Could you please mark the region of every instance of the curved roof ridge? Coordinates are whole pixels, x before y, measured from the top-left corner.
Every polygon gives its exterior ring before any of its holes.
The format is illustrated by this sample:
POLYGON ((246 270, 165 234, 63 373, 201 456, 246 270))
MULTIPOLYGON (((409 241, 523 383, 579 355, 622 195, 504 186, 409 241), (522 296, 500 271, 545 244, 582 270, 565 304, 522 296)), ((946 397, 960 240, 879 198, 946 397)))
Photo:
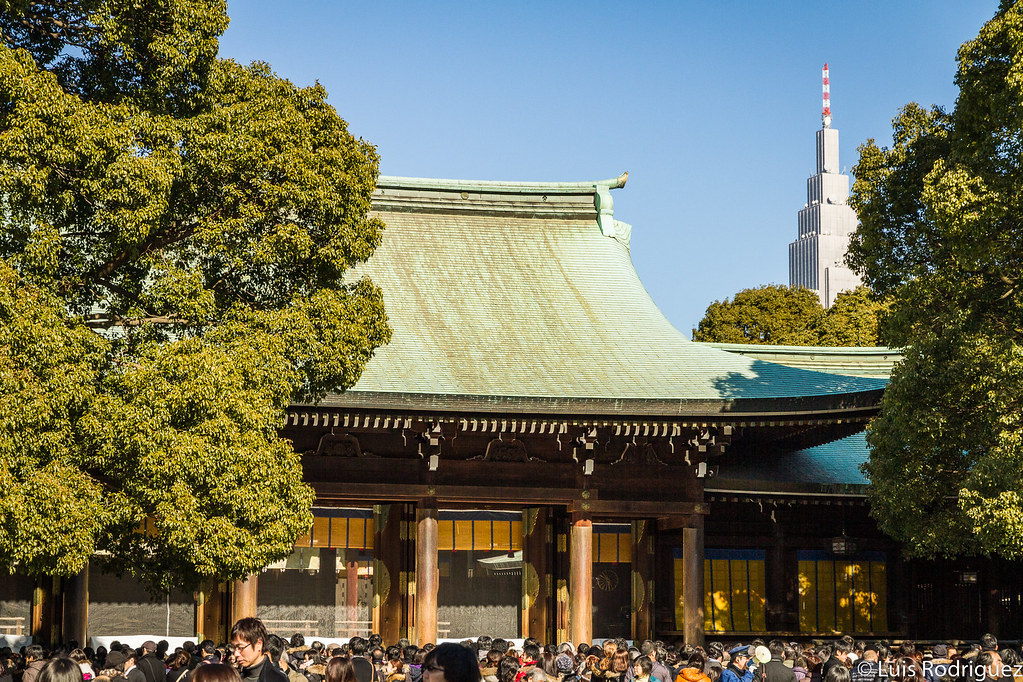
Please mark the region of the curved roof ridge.
POLYGON ((568 193, 591 192, 599 188, 617 189, 625 186, 628 178, 628 171, 617 177, 603 180, 574 182, 498 181, 462 179, 443 179, 379 175, 376 184, 378 188, 432 189, 447 190, 463 190, 520 193, 568 193))

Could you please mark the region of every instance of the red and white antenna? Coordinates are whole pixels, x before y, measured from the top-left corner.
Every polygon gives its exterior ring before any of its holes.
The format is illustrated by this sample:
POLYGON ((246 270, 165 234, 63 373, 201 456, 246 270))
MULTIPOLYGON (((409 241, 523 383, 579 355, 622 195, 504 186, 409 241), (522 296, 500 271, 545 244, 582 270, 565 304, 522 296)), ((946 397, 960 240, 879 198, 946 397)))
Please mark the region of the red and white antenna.
POLYGON ((822 84, 823 100, 822 119, 824 128, 829 128, 831 123, 830 90, 829 68, 826 62, 822 71, 822 84))

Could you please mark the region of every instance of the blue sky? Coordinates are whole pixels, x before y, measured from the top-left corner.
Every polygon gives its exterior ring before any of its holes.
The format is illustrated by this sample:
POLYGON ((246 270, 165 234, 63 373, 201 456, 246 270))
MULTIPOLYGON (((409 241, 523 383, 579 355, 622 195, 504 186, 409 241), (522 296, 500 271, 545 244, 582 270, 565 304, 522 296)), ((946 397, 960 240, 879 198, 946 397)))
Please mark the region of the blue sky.
POLYGON ((659 2, 381 2, 229 0, 231 24, 221 43, 221 55, 242 61, 265 60, 282 76, 304 86, 319 80, 354 134, 378 146, 383 174, 422 177, 541 181, 596 181, 630 171, 627 187, 614 193, 615 217, 633 225, 631 257, 651 296, 676 327, 688 335, 709 304, 750 286, 788 282, 787 244, 796 237, 796 214, 805 202, 805 180, 814 170, 814 131, 820 127, 820 68, 830 63, 833 125, 841 134, 841 166, 854 166, 857 146, 870 137, 888 143, 892 116, 908 101, 954 107, 955 54, 960 44, 972 38, 997 7, 993 0, 914 0, 842 2, 742 2, 726 0, 659 2))

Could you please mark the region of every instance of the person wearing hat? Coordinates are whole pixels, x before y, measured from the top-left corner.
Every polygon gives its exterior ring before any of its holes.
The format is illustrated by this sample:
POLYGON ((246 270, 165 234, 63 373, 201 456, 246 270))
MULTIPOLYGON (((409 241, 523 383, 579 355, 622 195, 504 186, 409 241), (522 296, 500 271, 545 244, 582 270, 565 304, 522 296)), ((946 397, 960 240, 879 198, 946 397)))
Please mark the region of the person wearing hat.
POLYGON ((561 653, 555 659, 555 668, 561 682, 577 682, 578 678, 574 657, 566 653, 561 653))
POLYGON ((145 678, 145 682, 165 682, 166 678, 166 667, 162 661, 156 656, 157 646, 156 642, 148 640, 143 643, 140 651, 141 655, 136 663, 137 667, 141 672, 145 678))
MULTIPOLYGON (((123 676, 124 664, 128 659, 120 650, 112 649, 106 656, 102 668, 104 670, 112 670, 116 672, 118 676, 123 676)), ((101 670, 101 676, 103 673, 101 670)))
POLYGON ((740 645, 729 650, 730 661, 728 665, 722 672, 720 679, 721 682, 752 682, 753 678, 753 671, 748 668, 748 664, 752 654, 752 646, 740 645))
MULTIPOLYGON (((107 657, 107 663, 108 667, 113 667, 118 670, 122 670, 128 682, 146 682, 143 673, 136 667, 136 652, 127 645, 120 651, 114 650, 107 657), (123 659, 119 665, 110 665, 111 658, 119 653, 123 659)), ((114 659, 120 661, 120 657, 114 659)))
POLYGON ((948 670, 952 662, 949 656, 949 649, 947 645, 939 643, 933 646, 931 650, 932 658, 928 665, 924 669, 924 675, 927 682, 941 682, 941 679, 948 676, 948 670))

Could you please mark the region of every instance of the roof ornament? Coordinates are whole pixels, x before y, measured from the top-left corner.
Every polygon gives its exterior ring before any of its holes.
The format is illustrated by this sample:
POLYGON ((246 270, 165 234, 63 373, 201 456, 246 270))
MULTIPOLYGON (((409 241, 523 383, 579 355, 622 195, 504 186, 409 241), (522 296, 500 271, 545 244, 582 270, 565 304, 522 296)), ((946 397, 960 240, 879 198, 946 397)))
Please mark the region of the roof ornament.
POLYGON ((611 180, 603 181, 595 184, 596 192, 594 198, 594 205, 598 213, 597 219, 602 235, 610 237, 616 237, 615 222, 613 218, 613 201, 610 194, 610 190, 624 187, 628 177, 628 172, 624 172, 619 176, 611 180))

